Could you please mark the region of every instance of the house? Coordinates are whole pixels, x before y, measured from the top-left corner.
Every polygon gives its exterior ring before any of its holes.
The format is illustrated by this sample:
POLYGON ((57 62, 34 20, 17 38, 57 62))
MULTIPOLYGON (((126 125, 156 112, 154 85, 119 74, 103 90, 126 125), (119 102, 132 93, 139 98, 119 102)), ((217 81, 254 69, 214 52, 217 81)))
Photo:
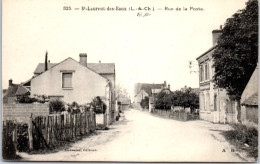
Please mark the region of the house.
POLYGON ((162 89, 161 88, 159 92, 152 94, 156 96, 157 95, 162 93, 169 94, 173 92, 170 90, 170 86, 169 84, 167 88, 165 84, 165 88, 164 86, 162 89))
POLYGON ((29 95, 30 93, 30 91, 26 88, 23 86, 19 84, 13 84, 12 79, 10 79, 9 82, 9 86, 7 90, 6 90, 4 95, 3 98, 3 102, 4 104, 8 104, 17 103, 17 98, 18 98, 23 95, 29 95))
POLYGON ((242 124, 246 124, 245 125, 258 127, 258 65, 257 65, 250 79, 241 96, 241 120, 242 124))
POLYGON ((119 105, 118 106, 119 110, 123 111, 124 110, 128 109, 131 103, 130 99, 124 96, 120 97, 118 97, 118 103, 119 105))
POLYGON ((135 84, 135 88, 134 95, 135 93, 134 102, 137 106, 138 104, 140 105, 141 100, 145 98, 145 96, 150 97, 150 96, 158 94, 165 86, 166 88, 166 81, 163 82, 165 83, 159 84, 155 84, 143 83, 139 83, 135 84))
POLYGON ((219 36, 220 36, 222 32, 221 29, 219 30, 214 30, 212 31, 213 41, 213 47, 212 47, 196 59, 198 61, 199 67, 199 95, 200 103, 199 101, 200 107, 200 119, 218 123, 227 123, 225 122, 233 123, 237 123, 237 112, 236 108, 237 104, 236 102, 230 100, 225 89, 219 88, 215 86, 212 80, 214 75, 214 68, 212 67, 214 63, 212 56, 217 46, 217 40, 219 36))
POLYGON ((71 58, 70 57, 66 59, 59 63, 39 63, 34 72, 34 77, 28 81, 22 84, 26 87, 31 89, 31 95, 47 95, 51 99, 60 99, 67 103, 78 102, 76 103, 81 104, 90 103, 94 97, 99 96, 104 98, 107 105, 107 112, 108 122, 110 123, 114 120, 115 100, 115 63, 87 63, 87 54, 81 53, 79 56, 79 62, 71 58))
POLYGON ((146 97, 149 97, 149 95, 143 88, 142 91, 141 89, 137 95, 135 95, 134 102, 136 104, 140 104, 142 100, 146 97))

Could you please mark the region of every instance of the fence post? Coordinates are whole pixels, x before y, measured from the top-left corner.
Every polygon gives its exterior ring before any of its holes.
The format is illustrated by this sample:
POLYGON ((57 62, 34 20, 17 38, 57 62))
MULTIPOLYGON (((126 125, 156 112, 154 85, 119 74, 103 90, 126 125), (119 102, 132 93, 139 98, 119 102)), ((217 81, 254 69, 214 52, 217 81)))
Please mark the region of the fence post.
POLYGON ((94 112, 94 132, 96 129, 96 114, 94 112))
POLYGON ((17 123, 18 122, 14 121, 14 125, 13 134, 12 133, 13 136, 12 137, 14 145, 15 151, 16 153, 17 149, 17 123))
POLYGON ((32 129, 33 131, 32 124, 32 119, 33 115, 31 112, 31 115, 29 119, 28 130, 29 144, 29 149, 30 151, 33 150, 33 142, 32 129))

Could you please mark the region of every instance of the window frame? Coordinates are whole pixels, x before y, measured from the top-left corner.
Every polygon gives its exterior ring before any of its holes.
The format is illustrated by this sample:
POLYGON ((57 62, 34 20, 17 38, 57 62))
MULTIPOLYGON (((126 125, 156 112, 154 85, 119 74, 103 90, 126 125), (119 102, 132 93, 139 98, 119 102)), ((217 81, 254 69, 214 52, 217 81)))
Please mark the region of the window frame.
POLYGON ((62 70, 60 71, 61 73, 61 88, 64 90, 72 90, 73 88, 73 73, 76 71, 72 70, 62 70), (71 74, 71 86, 69 87, 64 87, 64 74, 71 74))

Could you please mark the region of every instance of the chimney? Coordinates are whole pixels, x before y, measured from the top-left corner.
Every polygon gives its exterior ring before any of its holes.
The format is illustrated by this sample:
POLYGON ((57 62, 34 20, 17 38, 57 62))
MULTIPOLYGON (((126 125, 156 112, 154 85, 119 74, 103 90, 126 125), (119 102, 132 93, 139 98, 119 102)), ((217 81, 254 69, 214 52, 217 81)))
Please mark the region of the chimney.
POLYGON ((47 63, 48 59, 48 52, 46 50, 45 61, 45 71, 49 70, 48 69, 48 61, 47 63))
POLYGON ((166 81, 164 81, 164 86, 166 89, 167 86, 166 81))
POLYGON ((87 54, 85 53, 80 53, 79 56, 80 58, 79 63, 82 65, 87 67, 87 54))
POLYGON ((12 80, 11 78, 9 81, 9 86, 12 86, 13 85, 12 80))
POLYGON ((222 33, 222 27, 221 25, 219 30, 213 30, 212 33, 213 42, 213 46, 217 44, 218 39, 222 33))
POLYGON ((168 88, 170 91, 170 84, 168 84, 168 88))

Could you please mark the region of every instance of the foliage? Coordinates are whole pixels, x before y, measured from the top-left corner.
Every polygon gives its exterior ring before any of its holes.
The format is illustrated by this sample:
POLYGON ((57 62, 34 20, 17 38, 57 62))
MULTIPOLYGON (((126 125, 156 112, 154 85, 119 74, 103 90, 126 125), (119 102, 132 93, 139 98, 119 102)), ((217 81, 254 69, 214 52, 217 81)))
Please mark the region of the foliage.
POLYGON ((36 99, 34 98, 29 97, 28 95, 23 95, 21 96, 17 99, 19 103, 31 103, 36 102, 36 99))
POLYGON ((192 90, 192 88, 188 87, 190 88, 187 88, 184 92, 178 91, 174 92, 174 101, 173 101, 175 106, 180 106, 184 108, 185 110, 185 108, 189 108, 191 109, 191 113, 193 113, 194 110, 199 108, 199 99, 198 95, 195 94, 192 90))
POLYGON ((49 100, 47 96, 43 95, 37 95, 31 96, 24 94, 26 95, 23 95, 19 96, 17 100, 18 100, 19 103, 32 103, 36 102, 43 103, 47 102, 49 100))
POLYGON ((143 109, 148 109, 149 107, 149 97, 148 96, 144 96, 146 97, 140 101, 142 102, 140 104, 143 109))
POLYGON ((50 112, 53 113, 59 113, 65 110, 65 106, 64 102, 58 99, 54 99, 56 100, 51 100, 49 104, 50 112))
POLYGON ((229 95, 232 95, 231 99, 237 100, 239 101, 242 93, 250 78, 257 64, 258 60, 258 0, 249 0, 245 9, 241 10, 234 14, 231 18, 227 19, 221 35, 218 41, 218 45, 215 50, 213 56, 215 70, 214 81, 217 86, 221 88, 225 88, 228 92, 229 95))
POLYGON ((107 106, 106 105, 101 99, 98 95, 97 97, 94 98, 91 103, 90 103, 92 107, 94 112, 97 114, 104 114, 106 110, 107 106))
POLYGON ((173 104, 173 95, 172 93, 168 94, 164 92, 162 92, 158 94, 155 101, 155 108, 158 109, 167 110, 171 109, 171 107, 173 104))
POLYGON ((74 101, 74 102, 71 103, 73 104, 68 104, 68 112, 73 113, 73 114, 80 113, 80 107, 78 103, 74 101))
POLYGON ((164 109, 168 110, 171 109, 171 106, 179 106, 184 108, 190 108, 192 114, 194 111, 194 110, 199 108, 199 97, 191 90, 193 89, 189 87, 184 91, 178 91, 172 92, 168 94, 164 92, 159 93, 156 98, 155 104, 155 108, 158 109, 164 109))
POLYGON ((234 130, 231 130, 223 132, 223 134, 227 140, 228 140, 238 148, 241 149, 245 149, 249 154, 251 156, 255 158, 259 157, 258 156, 258 131, 256 128, 252 127, 246 127, 245 125, 239 124, 235 124, 237 125, 233 125, 234 130), (249 146, 245 147, 245 144, 249 146))
POLYGON ((28 127, 27 123, 20 123, 18 124, 17 125, 17 148, 19 152, 28 152, 29 150, 29 142, 28 127))

